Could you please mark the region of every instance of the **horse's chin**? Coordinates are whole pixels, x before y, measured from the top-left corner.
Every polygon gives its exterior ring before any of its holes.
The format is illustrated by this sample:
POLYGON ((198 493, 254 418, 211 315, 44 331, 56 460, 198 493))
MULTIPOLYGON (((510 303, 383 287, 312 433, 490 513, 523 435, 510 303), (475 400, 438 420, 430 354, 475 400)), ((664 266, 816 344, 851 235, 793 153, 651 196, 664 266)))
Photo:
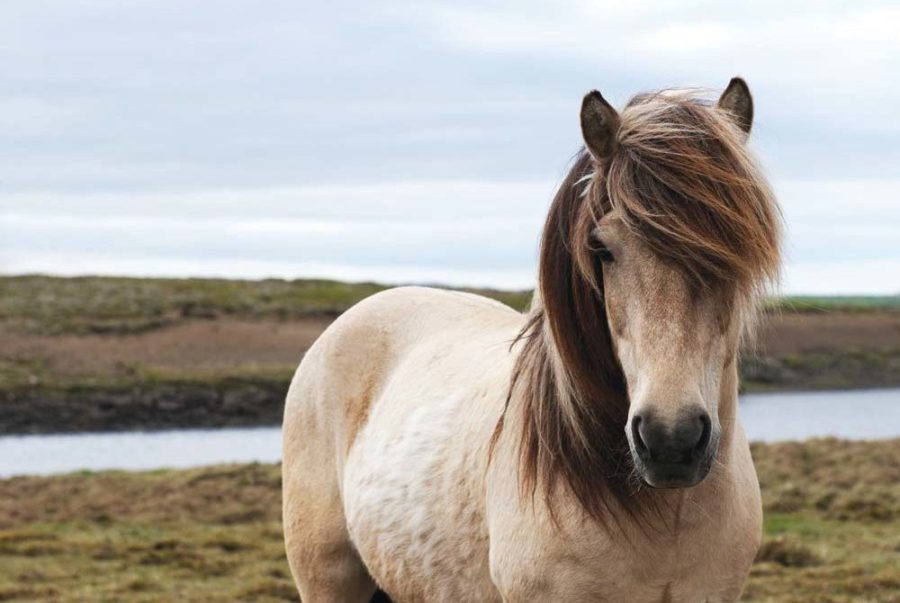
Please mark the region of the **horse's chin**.
POLYGON ((646 463, 635 457, 635 463, 639 477, 645 486, 655 489, 679 489, 695 487, 704 481, 709 474, 712 464, 712 457, 690 464, 654 463, 646 463))
POLYGON ((683 489, 695 487, 701 483, 705 477, 694 478, 690 479, 680 478, 660 478, 648 477, 642 474, 641 479, 643 485, 652 489, 683 489))

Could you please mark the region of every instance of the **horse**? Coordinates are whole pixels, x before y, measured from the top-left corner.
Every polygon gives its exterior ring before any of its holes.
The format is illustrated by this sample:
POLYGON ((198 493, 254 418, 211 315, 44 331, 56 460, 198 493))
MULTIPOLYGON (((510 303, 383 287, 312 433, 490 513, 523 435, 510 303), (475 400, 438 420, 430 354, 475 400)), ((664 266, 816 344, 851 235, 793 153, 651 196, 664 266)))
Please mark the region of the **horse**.
POLYGON ((524 313, 468 292, 417 287, 392 288, 363 300, 337 318, 305 354, 287 393, 283 427, 283 518, 287 556, 302 602, 422 601, 734 601, 740 594, 761 539, 762 508, 759 484, 737 410, 739 352, 751 336, 761 302, 778 281, 782 222, 779 205, 746 144, 753 118, 753 100, 746 82, 735 77, 716 101, 698 90, 670 89, 636 95, 618 112, 595 90, 584 97, 579 114, 583 146, 552 201, 541 239, 537 285, 530 308, 524 313))

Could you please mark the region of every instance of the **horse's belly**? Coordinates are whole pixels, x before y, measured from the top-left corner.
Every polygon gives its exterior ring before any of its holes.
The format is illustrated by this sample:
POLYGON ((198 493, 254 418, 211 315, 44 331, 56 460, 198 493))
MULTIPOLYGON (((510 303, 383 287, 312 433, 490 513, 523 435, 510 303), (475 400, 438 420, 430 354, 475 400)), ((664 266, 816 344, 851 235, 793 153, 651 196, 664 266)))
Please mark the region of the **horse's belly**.
POLYGON ((483 519, 481 498, 471 491, 474 481, 472 455, 463 444, 456 419, 460 410, 458 401, 449 398, 421 403, 406 413, 376 409, 351 450, 344 471, 343 500, 349 533, 360 555, 376 582, 395 599, 401 601, 499 601, 499 596, 490 579, 488 561, 488 537, 483 519))

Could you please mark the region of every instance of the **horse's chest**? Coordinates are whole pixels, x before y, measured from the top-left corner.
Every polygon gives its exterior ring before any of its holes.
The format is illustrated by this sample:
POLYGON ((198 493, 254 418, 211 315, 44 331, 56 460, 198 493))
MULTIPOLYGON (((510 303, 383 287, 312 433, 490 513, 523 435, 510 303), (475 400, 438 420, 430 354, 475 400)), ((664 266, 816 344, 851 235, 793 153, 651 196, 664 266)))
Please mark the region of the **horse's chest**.
POLYGON ((636 533, 632 534, 630 542, 614 539, 599 525, 583 523, 567 527, 565 531, 548 531, 545 524, 541 530, 527 530, 527 519, 519 518, 511 524, 504 522, 492 541, 492 561, 498 585, 508 600, 575 601, 627 601, 637 603, 681 602, 690 603, 735 601, 738 596, 755 550, 755 539, 723 522, 711 520, 709 524, 671 534, 651 533, 652 537, 644 540, 636 533))
POLYGON ((488 571, 488 542, 479 497, 471 490, 472 468, 465 452, 457 454, 458 439, 464 436, 455 425, 456 406, 451 399, 418 407, 402 417, 373 415, 351 451, 344 472, 344 505, 350 536, 368 569, 379 584, 399 600, 468 600, 489 601, 496 596, 488 571))

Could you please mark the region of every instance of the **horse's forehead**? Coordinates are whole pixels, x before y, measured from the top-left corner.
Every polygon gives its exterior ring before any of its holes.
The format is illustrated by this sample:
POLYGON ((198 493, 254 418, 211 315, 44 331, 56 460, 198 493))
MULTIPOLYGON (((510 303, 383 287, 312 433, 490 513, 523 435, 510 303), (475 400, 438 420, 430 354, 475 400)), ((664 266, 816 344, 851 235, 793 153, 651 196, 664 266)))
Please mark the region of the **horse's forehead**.
POLYGON ((630 294, 621 295, 611 292, 610 298, 622 300, 634 305, 632 309, 641 313, 644 324, 668 325, 671 329, 693 335, 692 339, 722 334, 730 323, 733 304, 729 302, 731 293, 721 288, 699 288, 689 277, 685 270, 674 259, 662 257, 651 249, 636 234, 624 234, 621 244, 631 256, 622 266, 625 272, 617 282, 631 289, 630 294))

